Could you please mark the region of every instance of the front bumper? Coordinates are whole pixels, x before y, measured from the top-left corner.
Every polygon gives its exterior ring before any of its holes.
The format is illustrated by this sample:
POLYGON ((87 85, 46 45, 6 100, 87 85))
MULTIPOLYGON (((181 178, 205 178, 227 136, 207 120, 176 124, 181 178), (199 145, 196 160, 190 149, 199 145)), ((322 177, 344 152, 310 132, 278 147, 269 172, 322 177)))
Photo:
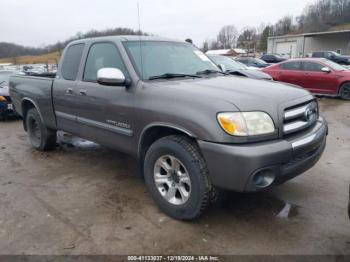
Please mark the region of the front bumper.
POLYGON ((222 188, 241 192, 246 191, 259 191, 284 182, 304 172, 313 166, 320 158, 325 148, 328 131, 328 126, 325 120, 320 117, 313 128, 295 137, 271 141, 241 145, 234 145, 220 144, 202 141, 198 141, 208 167, 212 183, 216 186, 222 188))

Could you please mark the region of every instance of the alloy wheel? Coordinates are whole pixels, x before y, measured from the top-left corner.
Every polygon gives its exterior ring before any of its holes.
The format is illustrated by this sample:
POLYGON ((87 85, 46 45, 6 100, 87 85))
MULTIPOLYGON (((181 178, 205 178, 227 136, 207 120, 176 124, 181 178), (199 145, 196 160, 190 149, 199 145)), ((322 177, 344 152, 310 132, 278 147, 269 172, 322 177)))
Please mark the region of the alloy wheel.
POLYGON ((164 155, 159 158, 155 163, 154 168, 154 181, 157 188, 162 197, 169 203, 176 205, 182 205, 186 203, 190 196, 191 192, 191 180, 188 172, 183 164, 180 160, 173 156, 169 155, 164 155))

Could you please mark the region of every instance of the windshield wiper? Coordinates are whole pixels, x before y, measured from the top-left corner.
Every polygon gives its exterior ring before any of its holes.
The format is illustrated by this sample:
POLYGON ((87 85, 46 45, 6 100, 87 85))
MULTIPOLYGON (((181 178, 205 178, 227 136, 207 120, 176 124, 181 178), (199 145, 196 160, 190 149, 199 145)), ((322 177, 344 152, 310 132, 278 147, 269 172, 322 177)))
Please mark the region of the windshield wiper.
POLYGON ((225 75, 227 74, 221 71, 216 70, 206 69, 207 70, 199 71, 195 74, 200 75, 207 75, 215 73, 219 73, 225 75))
POLYGON ((3 81, 1 82, 0 83, 0 87, 3 88, 2 84, 6 82, 7 81, 3 81))
POLYGON ((187 77, 196 78, 200 78, 200 76, 191 74, 174 73, 165 73, 165 74, 154 76, 149 77, 148 80, 163 79, 167 79, 181 77, 187 77))

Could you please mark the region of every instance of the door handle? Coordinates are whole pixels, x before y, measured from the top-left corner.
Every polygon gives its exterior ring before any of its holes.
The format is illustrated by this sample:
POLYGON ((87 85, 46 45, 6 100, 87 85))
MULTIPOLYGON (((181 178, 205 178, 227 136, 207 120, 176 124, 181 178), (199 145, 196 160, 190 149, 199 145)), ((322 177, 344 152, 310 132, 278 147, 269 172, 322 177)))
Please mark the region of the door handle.
POLYGON ((72 88, 68 88, 67 90, 66 88, 65 94, 69 95, 73 95, 74 93, 74 92, 72 88))
POLYGON ((83 89, 80 89, 79 92, 80 95, 85 96, 87 95, 87 91, 83 89))

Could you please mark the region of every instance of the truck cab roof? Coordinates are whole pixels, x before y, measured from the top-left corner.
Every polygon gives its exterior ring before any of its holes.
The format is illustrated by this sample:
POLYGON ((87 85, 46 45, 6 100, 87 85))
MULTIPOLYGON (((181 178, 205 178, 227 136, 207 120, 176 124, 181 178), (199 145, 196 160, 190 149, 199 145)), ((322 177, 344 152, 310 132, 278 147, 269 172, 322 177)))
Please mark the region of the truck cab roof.
POLYGON ((149 36, 129 35, 121 35, 119 36, 105 36, 101 37, 87 38, 76 40, 71 42, 70 45, 75 44, 92 42, 111 41, 119 41, 123 42, 134 41, 155 41, 174 42, 185 42, 180 40, 168 38, 153 36, 149 36))

